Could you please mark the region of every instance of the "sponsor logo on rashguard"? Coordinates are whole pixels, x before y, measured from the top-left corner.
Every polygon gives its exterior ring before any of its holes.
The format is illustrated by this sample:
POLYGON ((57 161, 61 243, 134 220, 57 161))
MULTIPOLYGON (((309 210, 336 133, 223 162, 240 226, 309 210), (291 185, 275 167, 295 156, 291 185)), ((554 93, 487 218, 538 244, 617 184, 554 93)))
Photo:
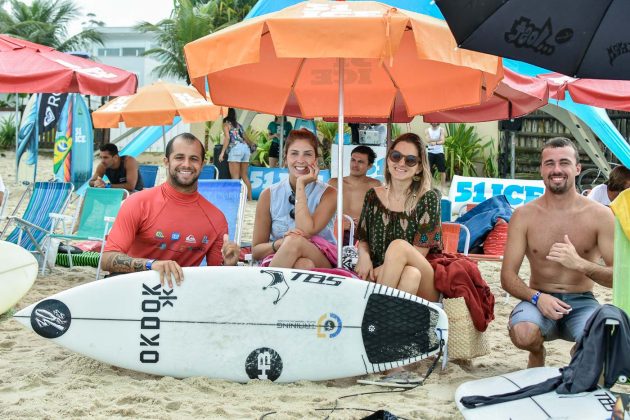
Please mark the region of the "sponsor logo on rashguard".
POLYGON ((159 249, 164 250, 166 250, 167 246, 167 244, 165 243, 160 243, 159 245, 159 249))
POLYGON ((162 231, 161 230, 157 230, 159 231, 156 231, 155 236, 156 238, 163 239, 164 237, 164 235, 162 231))
POLYGON ((195 237, 191 234, 190 234, 186 237, 185 241, 188 243, 196 243, 196 241, 195 237))
POLYGON ((173 232, 171 236, 171 240, 175 241, 179 240, 180 236, 179 232, 173 232))
POLYGON ((201 242, 202 244, 206 244, 208 243, 208 239, 207 235, 204 235, 201 242))

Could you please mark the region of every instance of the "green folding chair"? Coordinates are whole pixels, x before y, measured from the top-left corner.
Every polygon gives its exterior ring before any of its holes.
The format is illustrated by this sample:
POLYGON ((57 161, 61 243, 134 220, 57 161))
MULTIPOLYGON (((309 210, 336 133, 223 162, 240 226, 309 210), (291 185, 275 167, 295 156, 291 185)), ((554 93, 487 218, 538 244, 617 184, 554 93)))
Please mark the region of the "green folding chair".
POLYGON ((70 199, 73 188, 72 182, 35 182, 34 184, 30 184, 19 200, 3 229, 0 237, 4 237, 12 225, 16 227, 9 233, 4 240, 18 245, 29 251, 42 257, 42 266, 44 259, 43 244, 47 236, 55 229, 54 220, 50 217, 50 213, 62 213, 66 208, 70 199), (30 197, 26 208, 21 216, 17 215, 26 197, 30 197))
MULTIPOLYGON (((129 194, 127 190, 116 188, 87 188, 81 204, 77 208, 78 215, 71 217, 60 214, 51 214, 51 218, 69 221, 73 229, 79 215, 78 225, 78 229, 73 233, 56 234, 52 233, 47 236, 51 239, 61 239, 65 241, 82 240, 101 241, 101 246, 99 257, 99 261, 97 266, 96 279, 98 279, 100 274, 100 261, 102 256, 107 234, 113 220, 117 215, 121 206, 122 202, 129 194)), ((72 267, 73 259, 68 248, 67 253, 70 267, 72 267)), ((46 251, 46 260, 50 250, 49 246, 46 251)), ((42 268, 42 274, 45 269, 45 264, 42 268)))

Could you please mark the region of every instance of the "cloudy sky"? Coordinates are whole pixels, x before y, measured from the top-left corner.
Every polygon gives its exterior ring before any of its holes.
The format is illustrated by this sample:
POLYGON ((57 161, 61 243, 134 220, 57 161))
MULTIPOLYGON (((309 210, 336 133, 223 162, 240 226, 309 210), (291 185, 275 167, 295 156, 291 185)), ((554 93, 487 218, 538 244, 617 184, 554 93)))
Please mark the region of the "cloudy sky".
MULTIPOLYGON (((144 21, 155 23, 169 16, 173 6, 173 0, 75 0, 75 2, 81 9, 84 15, 90 12, 96 14, 96 19, 104 22, 108 26, 132 26, 139 22, 144 21)), ((70 33, 75 33, 81 30, 81 24, 85 19, 81 19, 70 26, 70 33)))

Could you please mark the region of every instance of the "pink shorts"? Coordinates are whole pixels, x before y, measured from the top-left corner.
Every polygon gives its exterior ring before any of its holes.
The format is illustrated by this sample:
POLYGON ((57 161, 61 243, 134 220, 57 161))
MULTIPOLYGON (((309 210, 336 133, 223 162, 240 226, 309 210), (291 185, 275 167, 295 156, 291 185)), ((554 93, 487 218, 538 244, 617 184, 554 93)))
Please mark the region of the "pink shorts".
MULTIPOLYGON (((331 243, 319 236, 314 236, 309 239, 311 243, 313 243, 327 259, 330 263, 332 267, 336 267, 337 263, 337 249, 336 245, 331 243)), ((267 267, 273 258, 275 254, 273 253, 267 256, 261 261, 260 266, 267 267)))

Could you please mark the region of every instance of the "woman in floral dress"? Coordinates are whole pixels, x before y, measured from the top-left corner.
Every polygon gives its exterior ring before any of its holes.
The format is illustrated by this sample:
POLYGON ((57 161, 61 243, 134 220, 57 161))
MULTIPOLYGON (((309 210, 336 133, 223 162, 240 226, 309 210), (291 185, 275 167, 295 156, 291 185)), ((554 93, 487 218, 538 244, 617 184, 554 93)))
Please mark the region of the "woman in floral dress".
POLYGON ((366 194, 358 228, 358 244, 359 257, 356 269, 358 275, 363 279, 399 289, 432 301, 437 301, 440 295, 434 286, 434 272, 426 257, 429 252, 442 252, 442 234, 440 216, 440 193, 431 189, 431 179, 426 152, 421 140, 416 134, 406 133, 394 140, 387 156, 384 186, 370 189, 366 194))

